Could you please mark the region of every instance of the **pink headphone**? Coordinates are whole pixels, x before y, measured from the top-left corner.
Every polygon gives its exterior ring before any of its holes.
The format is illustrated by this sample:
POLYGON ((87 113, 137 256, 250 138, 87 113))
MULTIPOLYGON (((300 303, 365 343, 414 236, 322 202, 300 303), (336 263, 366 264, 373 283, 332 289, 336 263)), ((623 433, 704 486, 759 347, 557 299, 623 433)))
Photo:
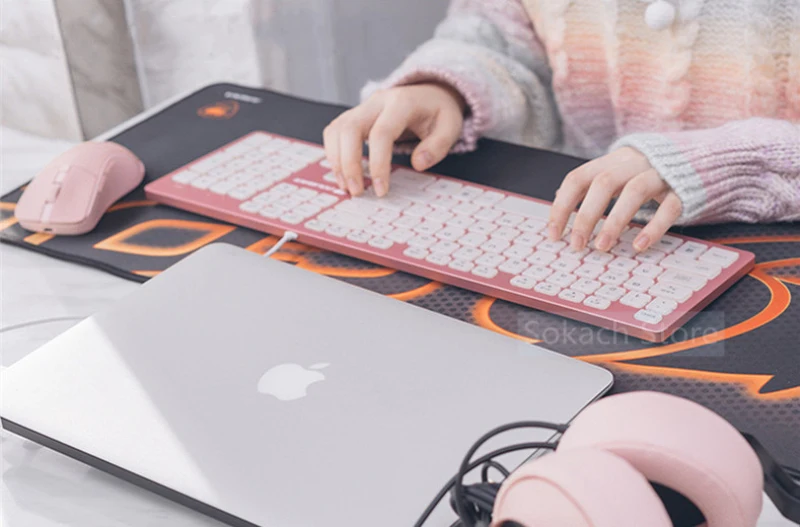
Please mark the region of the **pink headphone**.
POLYGON ((605 398, 585 409, 567 429, 553 454, 542 457, 521 467, 504 481, 495 499, 492 526, 497 527, 521 526, 528 527, 562 526, 579 527, 672 527, 673 523, 652 484, 658 484, 682 495, 696 506, 705 517, 706 527, 755 527, 761 510, 764 476, 759 458, 745 438, 723 418, 696 403, 661 393, 639 392, 605 398))

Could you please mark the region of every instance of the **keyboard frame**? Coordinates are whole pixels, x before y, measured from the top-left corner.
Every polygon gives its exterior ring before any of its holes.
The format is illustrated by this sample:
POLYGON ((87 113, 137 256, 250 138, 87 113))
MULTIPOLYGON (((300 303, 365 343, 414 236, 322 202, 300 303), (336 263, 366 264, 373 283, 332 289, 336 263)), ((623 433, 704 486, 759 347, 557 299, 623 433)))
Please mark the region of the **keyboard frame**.
MULTIPOLYGON (((547 312, 656 343, 663 342, 736 282, 748 274, 755 264, 755 254, 724 245, 725 249, 739 253, 739 260, 728 268, 723 268, 719 276, 709 280, 706 286, 655 325, 642 323, 632 317, 639 309, 614 303, 605 311, 595 310, 584 305, 569 302, 558 297, 549 297, 533 291, 516 288, 509 283, 510 275, 501 272, 491 280, 433 264, 424 260, 415 260, 401 254, 407 245, 395 243, 388 251, 306 228, 303 223, 292 225, 240 210, 239 205, 248 200, 239 200, 173 181, 172 176, 200 163, 222 150, 246 140, 257 133, 316 147, 320 145, 265 131, 254 131, 226 144, 146 185, 145 190, 147 198, 162 204, 276 236, 292 231, 298 235, 298 242, 465 289, 485 295, 547 312), (622 315, 630 318, 630 323, 621 320, 622 315)), ((331 171, 316 161, 281 181, 334 195, 343 200, 350 199, 348 194, 322 178, 331 171)), ((550 206, 552 202, 431 172, 424 172, 428 175, 491 191, 497 192, 550 206)), ((695 241, 706 245, 723 247, 718 244, 678 234, 670 233, 686 241, 695 241)), ((392 170, 409 167, 394 164, 392 170)), ((334 209, 339 201, 321 211, 334 209)))

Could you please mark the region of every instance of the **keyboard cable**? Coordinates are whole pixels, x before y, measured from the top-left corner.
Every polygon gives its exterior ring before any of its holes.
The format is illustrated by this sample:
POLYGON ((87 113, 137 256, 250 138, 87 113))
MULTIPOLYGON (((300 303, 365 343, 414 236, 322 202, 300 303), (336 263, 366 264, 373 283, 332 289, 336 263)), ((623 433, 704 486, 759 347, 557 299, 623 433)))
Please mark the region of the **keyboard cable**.
POLYGON ((264 257, 270 257, 277 252, 288 242, 296 240, 298 238, 298 234, 294 232, 290 231, 286 231, 283 236, 270 250, 265 253, 264 257))

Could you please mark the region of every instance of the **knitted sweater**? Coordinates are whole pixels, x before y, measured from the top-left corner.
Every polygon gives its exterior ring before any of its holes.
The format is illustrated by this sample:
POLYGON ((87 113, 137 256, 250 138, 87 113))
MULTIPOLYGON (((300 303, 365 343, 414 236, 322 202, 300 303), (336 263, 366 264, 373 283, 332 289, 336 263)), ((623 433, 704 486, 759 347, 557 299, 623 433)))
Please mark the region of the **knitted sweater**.
MULTIPOLYGON (((661 31, 646 24, 647 0, 452 0, 447 18, 439 25, 434 38, 420 47, 386 80, 365 86, 363 97, 378 88, 429 81, 448 83, 463 95, 469 108, 462 136, 454 151, 472 150, 481 135, 594 158, 626 145, 640 150, 682 200, 683 213, 679 223, 800 220, 800 0, 670 0, 678 9, 673 23, 661 31)), ((638 218, 646 220, 653 210, 645 207, 638 218)))

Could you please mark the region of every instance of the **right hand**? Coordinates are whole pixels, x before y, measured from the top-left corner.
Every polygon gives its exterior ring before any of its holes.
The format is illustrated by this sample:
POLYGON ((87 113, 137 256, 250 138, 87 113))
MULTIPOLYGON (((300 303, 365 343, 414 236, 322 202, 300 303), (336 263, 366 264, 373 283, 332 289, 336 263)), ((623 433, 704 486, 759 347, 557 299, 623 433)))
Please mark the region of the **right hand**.
POLYGON ((412 167, 423 172, 443 159, 460 136, 463 124, 466 103, 459 93, 447 86, 431 83, 397 87, 377 92, 360 105, 343 113, 324 129, 324 142, 326 154, 336 176, 339 187, 355 196, 361 194, 364 189, 362 162, 364 140, 369 142, 369 170, 376 196, 384 196, 388 191, 394 143, 418 138, 420 142, 412 153, 412 167))

